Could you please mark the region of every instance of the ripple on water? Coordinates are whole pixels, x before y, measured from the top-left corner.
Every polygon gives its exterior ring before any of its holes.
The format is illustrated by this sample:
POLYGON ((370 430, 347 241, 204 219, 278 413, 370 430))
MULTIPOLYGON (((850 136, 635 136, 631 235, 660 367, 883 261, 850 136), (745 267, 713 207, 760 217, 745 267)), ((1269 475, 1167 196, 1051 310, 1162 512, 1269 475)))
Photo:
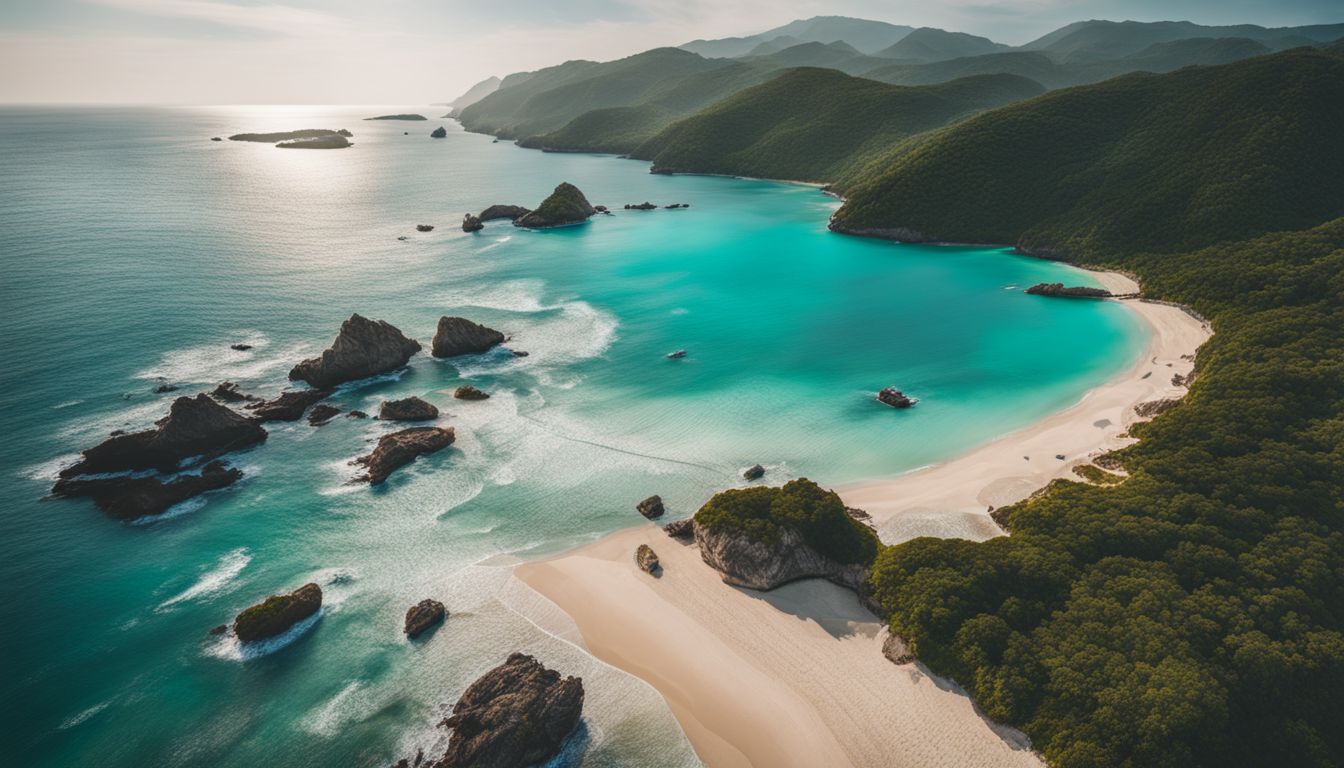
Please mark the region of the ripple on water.
POLYGON ((161 611, 183 602, 214 595, 233 587, 236 578, 252 560, 245 547, 241 547, 226 554, 216 563, 215 567, 201 575, 196 582, 182 592, 161 603, 157 609, 161 611))

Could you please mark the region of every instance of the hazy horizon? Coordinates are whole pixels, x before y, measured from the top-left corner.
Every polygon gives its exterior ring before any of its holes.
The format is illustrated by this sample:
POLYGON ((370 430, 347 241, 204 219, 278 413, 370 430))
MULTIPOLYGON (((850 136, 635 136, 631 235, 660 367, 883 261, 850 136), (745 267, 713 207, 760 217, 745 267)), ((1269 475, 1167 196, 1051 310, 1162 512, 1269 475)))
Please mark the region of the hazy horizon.
POLYGON ((729 7, 706 0, 581 0, 567 3, 515 2, 505 11, 464 3, 433 3, 428 0, 390 0, 375 8, 348 0, 292 0, 274 3, 227 0, 11 0, 0 8, 0 101, 11 104, 429 104, 449 101, 482 79, 578 59, 611 60, 657 47, 679 45, 691 40, 755 34, 797 19, 821 15, 858 17, 917 27, 929 26, 980 35, 1008 44, 1023 44, 1065 24, 1092 18, 1146 21, 1173 20, 1215 25, 1248 23, 1271 27, 1344 22, 1338 7, 1323 0, 1285 0, 1277 3, 1194 0, 1119 2, 1115 0, 978 0, 942 5, 867 0, 776 2, 744 0, 729 7))

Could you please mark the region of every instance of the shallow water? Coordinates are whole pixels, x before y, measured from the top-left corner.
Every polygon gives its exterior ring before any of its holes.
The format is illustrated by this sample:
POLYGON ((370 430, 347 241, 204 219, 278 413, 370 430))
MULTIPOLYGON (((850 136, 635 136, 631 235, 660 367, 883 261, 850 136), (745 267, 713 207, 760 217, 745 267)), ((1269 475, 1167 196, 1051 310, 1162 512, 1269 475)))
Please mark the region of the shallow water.
POLYGON ((810 187, 719 178, 650 176, 644 164, 611 157, 536 153, 450 128, 443 141, 426 136, 438 123, 359 122, 360 116, 424 108, 231 107, 180 109, 0 109, 0 244, 6 324, 0 373, 3 615, 0 644, 8 672, 0 686, 8 718, 0 750, 34 765, 217 766, 382 765, 444 737, 433 726, 467 683, 517 649, 587 683, 586 729, 561 762, 572 765, 694 766, 696 759, 658 695, 639 681, 596 662, 576 647, 565 617, 512 580, 507 564, 639 522, 634 502, 660 492, 675 518, 689 513, 753 462, 766 465, 770 483, 802 475, 832 485, 904 471, 950 457, 1074 402, 1088 389, 1131 365, 1146 341, 1144 328, 1119 304, 1040 300, 1019 290, 1038 281, 1090 282, 1069 268, 985 248, 902 246, 833 235, 824 226, 836 202, 810 187), (381 399, 417 394, 437 403, 459 435, 454 448, 401 470, 381 489, 348 485, 351 459, 387 428, 374 421, 274 424, 266 444, 232 458, 248 474, 243 483, 134 526, 106 520, 88 502, 41 500, 59 466, 115 429, 147 427, 173 399, 230 379, 259 394, 278 392, 292 363, 321 349, 354 311, 391 322, 427 345, 440 314, 461 314, 509 333, 526 359, 500 352, 443 363, 420 354, 404 373, 344 388, 332 402, 373 412, 381 399), (559 181, 575 182, 597 204, 690 202, 689 211, 623 212, 563 231, 527 232, 498 221, 469 236, 457 228, 462 214, 496 202, 535 205, 559 181), (319 618, 259 653, 205 633, 250 603, 312 579, 322 583, 327 601, 319 618), (353 149, 306 152, 207 139, 213 135, 309 127, 351 128, 353 149), (428 595, 446 602, 452 617, 428 639, 409 644, 400 632, 404 609, 428 595), (917 408, 898 412, 872 402, 873 391, 890 384, 920 399, 917 408), (483 403, 453 401, 451 389, 468 381, 494 394, 483 403), (160 376, 182 390, 151 394, 160 376))

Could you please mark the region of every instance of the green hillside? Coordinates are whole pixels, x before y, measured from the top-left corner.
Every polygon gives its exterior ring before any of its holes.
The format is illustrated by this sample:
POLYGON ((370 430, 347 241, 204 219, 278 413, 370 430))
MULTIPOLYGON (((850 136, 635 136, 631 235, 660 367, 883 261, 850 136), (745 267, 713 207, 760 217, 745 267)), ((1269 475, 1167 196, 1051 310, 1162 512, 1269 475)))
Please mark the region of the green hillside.
POLYGON ((976 56, 964 57, 929 63, 886 63, 862 73, 863 77, 897 85, 931 85, 973 75, 1011 74, 1029 78, 1049 88, 1055 88, 1075 84, 1075 73, 1055 63, 1047 54, 1024 51, 1010 51, 976 56))
POLYGON ((976 56, 1007 51, 1009 47, 986 38, 959 32, 951 32, 935 28, 924 27, 915 30, 893 45, 874 54, 879 57, 902 60, 936 61, 971 56, 976 56))
POLYGON ((1039 84, 1009 74, 968 78, 937 86, 921 87, 892 86, 830 70, 806 68, 791 70, 766 83, 741 92, 675 124, 638 148, 631 156, 652 160, 654 171, 701 172, 819 181, 835 179, 854 161, 891 146, 912 135, 937 128, 984 109, 1035 96, 1044 90, 1039 84))
POLYGON ((1207 26, 1181 21, 1142 22, 1130 21, 1121 22, 1094 20, 1067 25, 1023 46, 1022 50, 1046 51, 1060 61, 1087 61, 1118 58, 1135 54, 1154 44, 1194 38, 1244 38, 1264 43, 1274 49, 1299 46, 1311 42, 1324 43, 1344 36, 1344 24, 1273 28, 1266 28, 1255 25, 1207 26))
POLYGON ((1130 432, 1141 441, 1113 455, 1130 477, 1111 487, 1059 481, 1031 500, 994 512, 1012 535, 983 542, 922 538, 882 549, 871 582, 892 626, 932 670, 962 683, 989 717, 1021 727, 1050 764, 1062 768, 1344 765, 1344 474, 1344 140, 1344 56, 1301 49, 1222 66, 1126 78, 1058 92, 979 115, 909 143, 870 178, 854 185, 835 219, 837 229, 910 230, 952 241, 1020 243, 1027 251, 1130 270, 1142 278, 1145 295, 1186 303, 1211 320, 1217 333, 1200 351, 1191 392, 1177 407, 1130 432))
POLYGON ((803 43, 785 48, 765 55, 746 57, 742 61, 776 70, 801 67, 818 67, 834 69, 851 74, 863 72, 881 64, 882 60, 875 57, 864 55, 842 40, 831 43, 803 43))
POLYGON ((912 31, 911 27, 870 20, 836 16, 819 16, 813 18, 797 20, 756 35, 710 40, 695 40, 678 47, 709 58, 739 57, 751 54, 757 46, 782 38, 789 39, 791 45, 806 42, 829 43, 842 40, 864 53, 871 53, 891 45, 912 31))

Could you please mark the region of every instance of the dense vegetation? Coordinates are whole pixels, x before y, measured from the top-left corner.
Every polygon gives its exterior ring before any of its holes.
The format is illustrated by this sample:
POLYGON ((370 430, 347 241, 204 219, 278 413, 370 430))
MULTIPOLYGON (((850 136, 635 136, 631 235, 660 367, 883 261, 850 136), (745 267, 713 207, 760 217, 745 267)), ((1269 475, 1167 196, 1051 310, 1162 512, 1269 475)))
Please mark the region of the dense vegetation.
POLYGON ((951 32, 935 28, 924 27, 915 30, 891 46, 875 54, 880 57, 903 60, 936 61, 962 57, 984 55, 1008 50, 1010 47, 982 37, 959 32, 951 32))
POLYGON ((877 538, 871 529, 851 519, 837 494, 823 489, 807 478, 789 481, 782 487, 760 486, 727 490, 716 494, 695 515, 696 524, 714 530, 730 530, 744 533, 755 541, 777 542, 782 528, 790 528, 798 532, 818 552, 839 563, 868 565, 873 562, 879 547, 877 538))
POLYGON ((995 513, 1013 535, 984 542, 923 538, 882 549, 871 582, 893 628, 932 669, 962 682, 990 717, 1022 727, 1051 764, 1076 768, 1111 766, 1325 766, 1344 762, 1344 354, 1344 57, 1299 50, 1216 68, 1118 79, 1001 108, 937 132, 891 156, 875 178, 854 184, 837 218, 853 227, 913 227, 940 239, 1018 243, 1065 258, 1129 269, 1142 277, 1146 294, 1187 303, 1212 320, 1217 334, 1200 350, 1192 391, 1180 405, 1132 431, 1142 440, 1114 456, 1131 477, 1112 486, 1058 481, 1033 499, 995 513))
POLYGON ((1045 89, 1033 81, 1010 75, 985 75, 935 86, 915 87, 892 86, 830 70, 805 68, 790 71, 762 85, 750 88, 670 127, 631 153, 633 157, 653 160, 655 171, 666 170, 716 173, 815 181, 836 179, 855 161, 886 149, 913 135, 937 128, 976 112, 1040 94, 1045 89))

